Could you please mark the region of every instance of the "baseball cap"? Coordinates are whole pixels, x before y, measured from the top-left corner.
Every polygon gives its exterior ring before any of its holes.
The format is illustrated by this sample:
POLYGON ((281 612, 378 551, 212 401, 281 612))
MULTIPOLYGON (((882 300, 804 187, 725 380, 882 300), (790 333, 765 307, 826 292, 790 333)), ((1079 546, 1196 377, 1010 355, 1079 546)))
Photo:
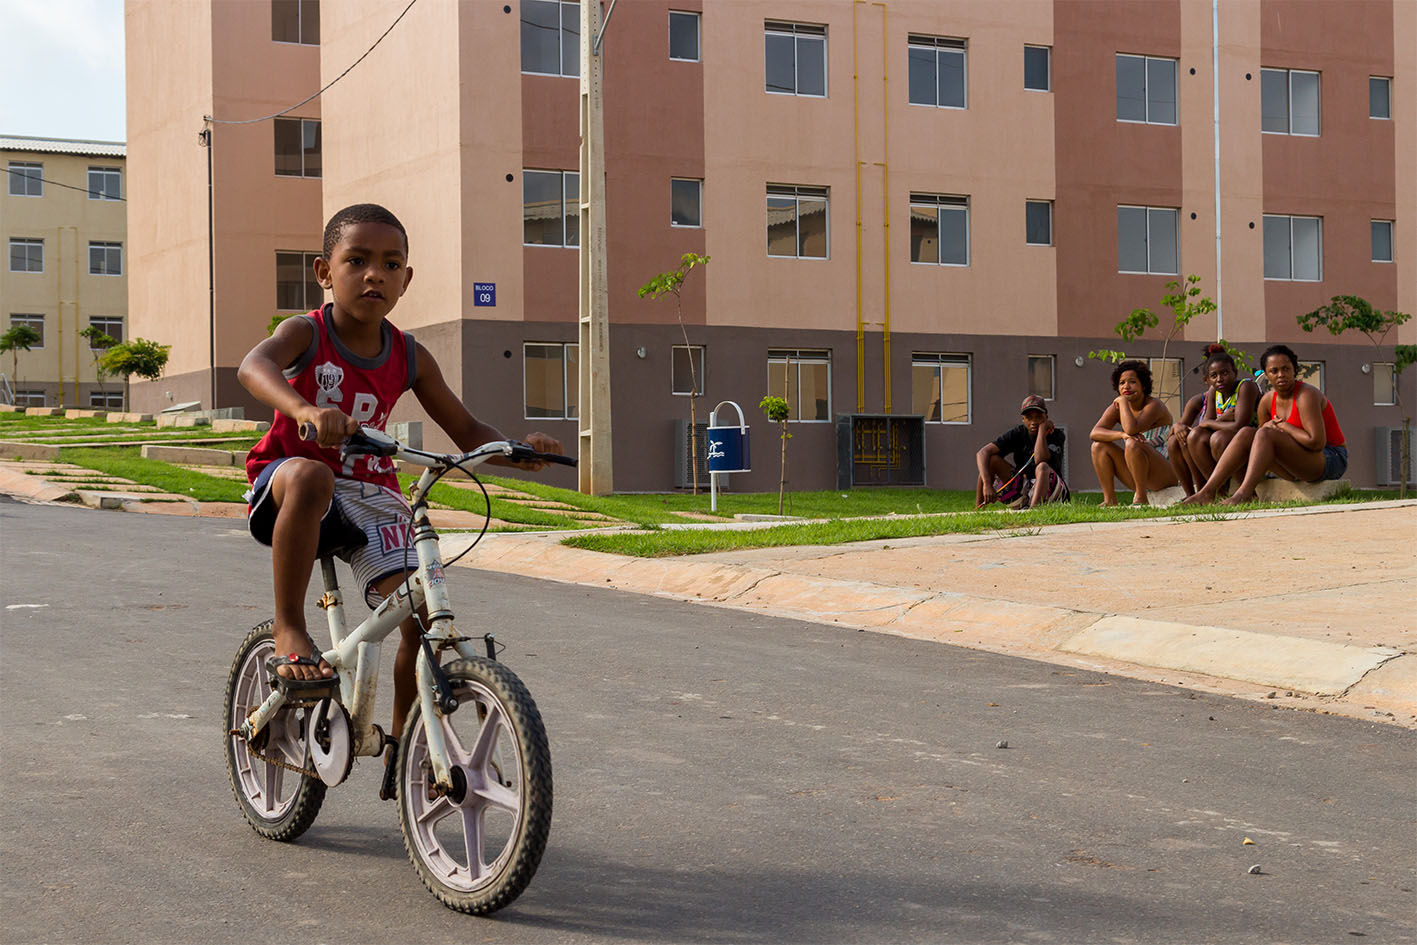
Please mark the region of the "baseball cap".
POLYGON ((1023 400, 1020 409, 1020 414, 1025 414, 1032 410, 1036 410, 1041 412, 1046 416, 1048 413, 1044 399, 1040 396, 1036 395, 1030 395, 1023 400))

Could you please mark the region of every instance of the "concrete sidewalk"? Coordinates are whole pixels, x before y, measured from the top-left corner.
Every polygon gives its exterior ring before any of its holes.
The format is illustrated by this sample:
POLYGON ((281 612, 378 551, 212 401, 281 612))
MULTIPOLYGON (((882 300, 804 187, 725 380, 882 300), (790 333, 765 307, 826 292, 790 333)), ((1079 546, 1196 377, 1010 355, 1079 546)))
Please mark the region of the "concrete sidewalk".
MULTIPOLYGON (((675 558, 628 558, 562 547, 557 534, 489 535, 459 564, 551 580, 644 593, 1011 654, 1286 705, 1417 727, 1417 506, 1416 501, 1258 511, 1222 520, 1159 520, 1032 528, 998 534, 903 539, 834 546, 758 549, 675 558)), ((467 540, 449 536, 448 551, 461 550, 467 540)))

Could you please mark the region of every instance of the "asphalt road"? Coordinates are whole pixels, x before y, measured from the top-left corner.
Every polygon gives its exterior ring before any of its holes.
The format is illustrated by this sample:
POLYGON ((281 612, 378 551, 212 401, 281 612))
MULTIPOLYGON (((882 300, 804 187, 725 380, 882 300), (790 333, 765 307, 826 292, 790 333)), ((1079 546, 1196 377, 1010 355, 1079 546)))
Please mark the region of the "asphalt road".
POLYGON ((221 696, 236 644, 269 611, 268 555, 231 522, 0 503, 0 885, 2 942, 767 942, 1417 942, 1417 739, 1406 729, 1284 710, 951 647, 652 598, 452 569, 449 580, 461 614, 484 613, 508 648, 503 657, 537 697, 552 741, 557 813, 541 871, 518 903, 487 920, 449 912, 423 890, 405 857, 393 805, 377 801, 378 762, 362 761, 347 784, 330 792, 316 826, 292 846, 263 841, 244 824, 231 795, 223 764, 221 696))

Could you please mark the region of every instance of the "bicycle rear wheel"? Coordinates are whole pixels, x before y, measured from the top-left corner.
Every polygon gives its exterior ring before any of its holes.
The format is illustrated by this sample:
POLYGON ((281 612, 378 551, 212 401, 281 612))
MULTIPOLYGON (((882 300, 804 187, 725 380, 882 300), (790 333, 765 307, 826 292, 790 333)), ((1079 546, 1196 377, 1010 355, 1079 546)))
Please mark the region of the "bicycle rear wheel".
POLYGON ((435 792, 421 707, 416 702, 407 720, 400 744, 398 794, 401 825, 408 854, 423 884, 446 906, 469 914, 488 914, 508 905, 525 889, 538 867, 550 830, 553 790, 549 749, 540 713, 523 683, 507 668, 490 660, 457 660, 443 667, 460 705, 456 712, 436 719, 444 735, 453 769, 453 792, 442 796, 435 792))
MULTIPOLYGON (((315 820, 325 796, 326 785, 317 778, 303 775, 258 758, 256 752, 302 769, 306 766, 308 753, 305 738, 306 708, 285 708, 274 717, 252 745, 239 735, 226 735, 226 764, 233 792, 245 818, 258 833, 272 840, 291 841, 305 832, 315 820)), ((251 712, 263 703, 272 691, 265 661, 275 654, 271 620, 252 628, 241 645, 231 669, 226 690, 224 722, 227 731, 239 729, 251 712)))

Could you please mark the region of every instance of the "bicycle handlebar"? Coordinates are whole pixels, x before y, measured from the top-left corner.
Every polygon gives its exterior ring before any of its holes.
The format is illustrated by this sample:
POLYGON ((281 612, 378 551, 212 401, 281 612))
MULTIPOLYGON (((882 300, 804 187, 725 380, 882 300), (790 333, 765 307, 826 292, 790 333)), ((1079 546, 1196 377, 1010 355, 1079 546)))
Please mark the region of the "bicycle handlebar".
MULTIPOLYGON (((351 455, 375 455, 398 458, 422 466, 459 466, 470 462, 477 465, 499 454, 515 462, 532 462, 537 461, 575 467, 578 463, 577 458, 556 454, 539 452, 527 444, 514 440, 491 441, 463 454, 438 454, 414 449, 400 442, 385 432, 362 424, 359 431, 348 438, 340 447, 341 458, 346 459, 351 455)), ((316 430, 313 424, 305 422, 298 426, 298 436, 305 441, 316 440, 316 430)))

